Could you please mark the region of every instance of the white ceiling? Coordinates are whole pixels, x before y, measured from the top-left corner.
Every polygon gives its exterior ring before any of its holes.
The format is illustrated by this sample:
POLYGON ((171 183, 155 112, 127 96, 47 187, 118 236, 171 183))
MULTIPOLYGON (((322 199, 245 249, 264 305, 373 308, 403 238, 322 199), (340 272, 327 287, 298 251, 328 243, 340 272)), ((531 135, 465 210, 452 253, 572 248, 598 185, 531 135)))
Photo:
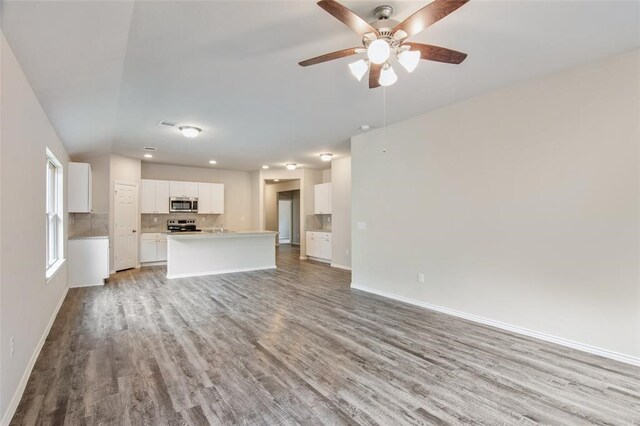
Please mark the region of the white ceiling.
MULTIPOLYGON (((257 170, 262 163, 276 167, 290 161, 317 168, 325 166, 316 156, 326 151, 342 155, 349 153, 348 140, 362 124, 383 125, 383 90, 368 90, 365 81, 358 83, 347 70, 348 58, 306 68, 296 65, 300 60, 359 44, 358 36, 311 1, 46 1, 2 1, 2 29, 52 122, 72 156, 112 152, 142 158, 144 145, 158 146, 152 161, 209 167, 208 160, 218 160, 217 169, 257 170), (187 140, 173 129, 157 126, 161 120, 202 127, 204 132, 195 140, 187 140)), ((411 76, 400 69, 398 83, 386 90, 387 122, 394 122, 479 94, 537 76, 640 47, 640 1, 500 1, 474 0, 412 39, 469 53, 469 58, 459 66, 422 61, 411 76)), ((348 1, 343 3, 371 21, 373 7, 387 2, 397 10, 393 17, 401 21, 428 1, 348 1)))

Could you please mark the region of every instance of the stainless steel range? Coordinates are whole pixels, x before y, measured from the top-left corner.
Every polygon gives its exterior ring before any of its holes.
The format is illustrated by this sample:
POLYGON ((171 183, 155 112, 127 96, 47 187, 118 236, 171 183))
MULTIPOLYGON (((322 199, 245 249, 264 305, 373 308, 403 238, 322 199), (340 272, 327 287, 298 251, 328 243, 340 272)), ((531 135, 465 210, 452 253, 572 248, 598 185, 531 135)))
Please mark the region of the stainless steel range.
POLYGON ((196 228, 195 220, 189 219, 174 219, 167 221, 167 227, 168 231, 173 232, 200 232, 201 230, 196 228))

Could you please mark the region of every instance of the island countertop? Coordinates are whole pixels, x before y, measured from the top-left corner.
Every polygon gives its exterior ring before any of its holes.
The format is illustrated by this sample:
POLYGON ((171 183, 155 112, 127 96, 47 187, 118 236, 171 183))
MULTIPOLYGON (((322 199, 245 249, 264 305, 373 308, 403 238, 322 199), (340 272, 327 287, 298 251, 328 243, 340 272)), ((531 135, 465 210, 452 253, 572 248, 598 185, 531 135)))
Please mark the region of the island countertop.
POLYGON ((223 232, 209 231, 203 231, 201 232, 183 232, 167 233, 167 238, 170 239, 180 240, 193 239, 203 239, 226 238, 258 237, 261 236, 273 236, 278 233, 274 231, 227 231, 223 232))

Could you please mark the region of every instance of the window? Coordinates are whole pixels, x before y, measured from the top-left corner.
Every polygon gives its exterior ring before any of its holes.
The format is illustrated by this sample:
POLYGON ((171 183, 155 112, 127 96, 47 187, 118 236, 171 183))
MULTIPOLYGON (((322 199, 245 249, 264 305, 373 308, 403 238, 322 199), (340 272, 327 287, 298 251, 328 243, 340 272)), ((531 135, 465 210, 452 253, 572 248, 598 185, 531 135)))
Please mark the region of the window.
POLYGON ((51 277, 62 263, 64 259, 63 246, 63 206, 62 185, 63 181, 62 174, 62 166, 52 153, 47 148, 46 169, 46 272, 47 278, 51 277))

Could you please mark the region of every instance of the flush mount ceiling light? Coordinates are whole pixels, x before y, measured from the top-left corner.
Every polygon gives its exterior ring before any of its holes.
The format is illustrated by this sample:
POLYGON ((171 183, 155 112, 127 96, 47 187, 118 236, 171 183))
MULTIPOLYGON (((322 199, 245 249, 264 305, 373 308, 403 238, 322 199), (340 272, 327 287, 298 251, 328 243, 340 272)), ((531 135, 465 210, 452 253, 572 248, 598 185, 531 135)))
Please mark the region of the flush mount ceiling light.
POLYGON ((151 154, 144 154, 144 157, 147 158, 151 158, 154 156, 151 154))
POLYGON ((263 164, 262 169, 269 169, 269 166, 268 165, 264 165, 263 164))
POLYGON ((210 159, 209 164, 217 164, 217 161, 215 160, 211 160, 210 159))
POLYGON ((300 66, 309 66, 353 55, 366 54, 367 60, 361 59, 348 65, 351 73, 360 81, 369 70, 369 88, 392 85, 398 79, 390 63, 394 57, 409 72, 415 70, 420 59, 452 64, 459 64, 467 58, 466 54, 442 47, 405 41, 453 12, 470 0, 434 0, 402 22, 390 19, 394 9, 388 5, 381 5, 374 9, 376 20, 369 23, 335 0, 320 0, 317 5, 348 26, 362 37, 362 45, 326 54, 300 62, 300 66))
POLYGON ((197 137, 202 130, 200 128, 191 126, 180 126, 178 129, 183 135, 184 136, 188 138, 193 138, 197 137))
POLYGON ((279 180, 280 179, 277 178, 273 179, 273 182, 279 182, 279 180))
POLYGON ((366 124, 364 124, 359 127, 360 130, 365 131, 370 130, 370 125, 366 124))
POLYGON ((331 153, 321 153, 320 156, 321 160, 327 162, 332 160, 333 154, 331 153))
POLYGON ((289 163, 285 165, 288 170, 294 170, 296 169, 298 165, 294 163, 289 163))

